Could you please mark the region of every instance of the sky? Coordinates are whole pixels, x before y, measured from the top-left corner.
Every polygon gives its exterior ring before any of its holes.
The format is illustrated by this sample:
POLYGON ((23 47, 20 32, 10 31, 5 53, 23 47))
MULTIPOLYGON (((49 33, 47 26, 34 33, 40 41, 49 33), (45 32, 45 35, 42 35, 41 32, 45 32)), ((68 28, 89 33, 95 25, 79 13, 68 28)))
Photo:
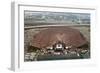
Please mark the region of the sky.
POLYGON ((62 12, 50 12, 44 11, 46 12, 42 11, 25 11, 24 14, 25 19, 24 17, 25 21, 26 22, 30 22, 30 23, 34 21, 35 22, 51 22, 51 21, 55 23, 56 22, 60 22, 65 23, 72 22, 70 23, 74 22, 75 23, 80 21, 85 22, 90 22, 90 14, 88 13, 76 13, 62 12))

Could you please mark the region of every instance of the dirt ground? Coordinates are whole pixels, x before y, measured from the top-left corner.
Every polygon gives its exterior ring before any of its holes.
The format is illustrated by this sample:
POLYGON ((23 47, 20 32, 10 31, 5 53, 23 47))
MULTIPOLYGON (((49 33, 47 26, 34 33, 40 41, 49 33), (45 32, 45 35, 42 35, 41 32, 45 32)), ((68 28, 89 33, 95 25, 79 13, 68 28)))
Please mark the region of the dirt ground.
MULTIPOLYGON (((26 54, 28 47, 28 45, 30 45, 32 41, 33 38, 34 40, 33 36, 40 31, 45 29, 49 29, 47 28, 32 28, 34 29, 30 28, 32 29, 24 29, 24 51, 26 54)), ((87 40, 89 43, 90 41, 90 26, 85 26, 82 25, 78 26, 70 26, 71 28, 78 29, 84 36, 87 40)))

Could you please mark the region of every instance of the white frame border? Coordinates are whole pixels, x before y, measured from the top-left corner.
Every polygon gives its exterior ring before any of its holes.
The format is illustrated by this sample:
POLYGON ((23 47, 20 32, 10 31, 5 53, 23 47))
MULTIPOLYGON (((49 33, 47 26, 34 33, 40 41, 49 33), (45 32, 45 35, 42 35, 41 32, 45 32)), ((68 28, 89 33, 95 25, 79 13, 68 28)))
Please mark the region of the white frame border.
MULTIPOLYGON (((94 25, 91 25, 91 30, 92 28, 91 33, 92 33, 91 36, 92 36, 95 35, 95 31, 94 33, 96 25, 93 24, 96 24, 96 13, 95 15, 96 11, 96 7, 92 7, 91 5, 91 7, 87 6, 68 5, 64 7, 62 6, 52 6, 38 5, 34 5, 31 3, 23 3, 13 2, 11 8, 12 8, 11 11, 12 18, 11 19, 11 23, 12 25, 11 24, 12 33, 11 31, 12 36, 11 34, 12 39, 11 44, 12 44, 11 49, 12 47, 11 51, 11 55, 12 53, 11 58, 11 69, 15 71, 31 69, 30 66, 31 68, 32 66, 25 65, 27 66, 26 68, 24 64, 23 66, 21 66, 22 64, 20 60, 21 59, 21 55, 20 57, 21 53, 20 50, 17 50, 21 47, 19 46, 20 44, 20 36, 18 35, 22 34, 20 32, 21 28, 20 30, 20 24, 19 26, 20 22, 19 7, 22 6, 28 6, 39 7, 54 8, 59 8, 57 9, 61 8, 65 8, 68 9, 66 8, 77 9, 82 9, 89 10, 93 10, 94 14, 93 12, 94 15, 92 19, 93 19, 92 24, 94 25)), ((75 66, 79 67, 82 66, 87 67, 85 66, 89 66, 93 65, 92 66, 96 65, 96 59, 97 61, 96 55, 98 54, 94 53, 95 51, 96 53, 97 49, 93 50, 92 50, 95 55, 94 56, 96 57, 91 60, 84 60, 84 62, 80 60, 76 60, 75 62, 75 60, 70 63, 70 60, 67 60, 67 64, 66 65, 66 60, 56 61, 52 61, 48 62, 50 61, 38 62, 34 62, 34 64, 33 62, 34 66, 37 66, 37 68, 34 67, 32 69, 41 69, 41 68, 44 69, 48 67, 49 66, 50 68, 52 69, 56 67, 59 67, 59 65, 61 69, 61 65, 63 67, 77 67, 75 66), (47 64, 49 65, 48 66, 42 66, 44 65, 42 64, 47 64), (82 63, 83 64, 78 64, 78 62, 82 63), (60 64, 58 63, 62 63, 62 65, 60 64), (57 65, 52 65, 55 64, 57 65), (49 64, 47 63, 51 63, 49 64)), ((91 44, 92 45, 95 43, 93 42, 92 41, 96 41, 91 37, 91 41, 92 39, 91 44)), ((94 46, 90 47, 93 48, 97 48, 94 46)))

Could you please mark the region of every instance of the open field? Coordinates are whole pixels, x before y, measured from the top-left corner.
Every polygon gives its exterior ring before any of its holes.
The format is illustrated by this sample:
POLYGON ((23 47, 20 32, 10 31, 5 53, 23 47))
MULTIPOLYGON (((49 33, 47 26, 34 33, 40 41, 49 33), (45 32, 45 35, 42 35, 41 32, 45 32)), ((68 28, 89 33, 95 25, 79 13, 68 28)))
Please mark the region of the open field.
MULTIPOLYGON (((37 27, 33 26, 25 26, 24 31, 24 50, 26 55, 28 47, 31 43, 32 42, 32 38, 33 39, 35 38, 33 36, 38 33, 42 30, 49 29, 47 28, 58 27, 56 26, 51 26, 47 27, 49 26, 44 27, 38 26, 40 27, 35 26, 37 27), (27 28, 26 29, 26 27, 27 27, 27 28)), ((72 26, 66 26, 69 27, 76 29, 77 29, 82 33, 89 43, 90 43, 90 26, 88 25, 70 25, 72 26)), ((63 59, 65 57, 66 59, 69 57, 65 56, 64 57, 60 57, 63 59)), ((40 60, 42 60, 40 57, 44 57, 40 55, 39 57, 40 60)), ((78 58, 80 57, 75 57, 78 58)), ((44 58, 47 59, 48 59, 48 58, 44 58)), ((53 57, 55 57, 54 55, 53 57)), ((65 27, 65 26, 64 25, 64 27, 65 27)), ((47 57, 47 56, 46 55, 46 57, 47 57)), ((50 59, 51 58, 49 58, 49 59, 50 59)), ((59 59, 59 58, 58 57, 58 59, 59 59)))

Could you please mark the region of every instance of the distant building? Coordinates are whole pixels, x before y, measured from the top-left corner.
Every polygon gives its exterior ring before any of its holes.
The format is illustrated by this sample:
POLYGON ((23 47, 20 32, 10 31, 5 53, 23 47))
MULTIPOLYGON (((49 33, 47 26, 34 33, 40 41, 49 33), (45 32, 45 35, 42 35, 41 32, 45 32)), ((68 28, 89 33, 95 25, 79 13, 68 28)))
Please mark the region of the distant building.
POLYGON ((57 51, 63 51, 65 48, 65 44, 64 43, 59 41, 60 42, 55 43, 53 46, 54 50, 57 51))

